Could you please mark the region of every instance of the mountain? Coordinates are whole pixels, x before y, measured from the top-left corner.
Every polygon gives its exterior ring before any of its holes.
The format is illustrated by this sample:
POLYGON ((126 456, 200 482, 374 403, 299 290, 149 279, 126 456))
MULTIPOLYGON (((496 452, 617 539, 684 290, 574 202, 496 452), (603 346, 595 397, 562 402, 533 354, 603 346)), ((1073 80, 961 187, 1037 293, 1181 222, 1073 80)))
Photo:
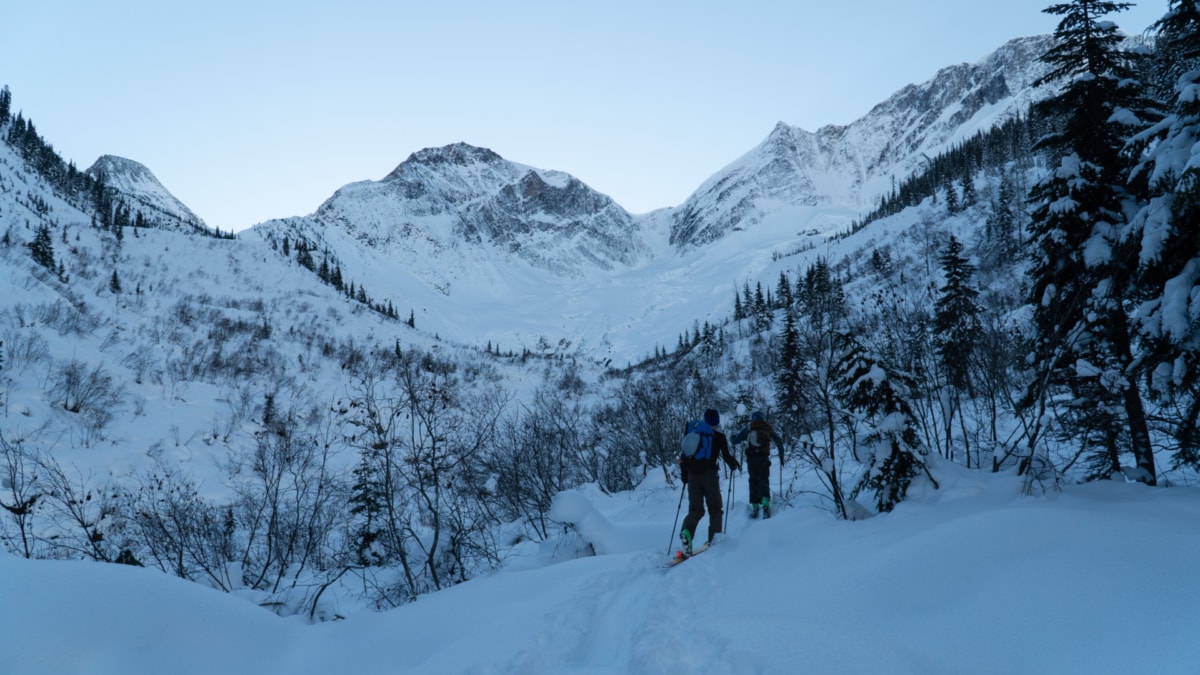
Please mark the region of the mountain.
POLYGON ((711 244, 733 232, 761 225, 765 220, 786 221, 789 228, 810 231, 809 237, 820 238, 844 228, 857 216, 870 209, 894 184, 921 169, 923 162, 975 134, 1017 115, 1023 115, 1034 101, 1051 92, 1035 90, 1031 85, 1046 69, 1037 58, 1049 48, 1051 35, 1014 39, 975 64, 959 64, 942 69, 928 82, 903 88, 848 126, 827 126, 813 132, 779 123, 761 144, 710 178, 678 208, 671 227, 670 242, 681 252, 711 244))
MULTIPOLYGON (((283 240, 300 241, 341 267, 343 274, 374 297, 412 308, 423 326, 441 335, 481 346, 488 342, 513 349, 548 344, 605 353, 610 329, 633 321, 624 311, 638 313, 655 304, 655 285, 636 277, 636 272, 655 259, 653 218, 634 218, 611 199, 564 172, 536 169, 506 160, 490 150, 460 143, 416 152, 381 180, 353 183, 340 189, 309 216, 267 221, 241 234, 246 238, 260 238, 281 249, 283 240), (594 293, 598 284, 622 295, 626 302, 612 303, 610 293, 594 293), (617 317, 607 308, 620 307, 617 317)), ((635 350, 621 350, 631 357, 635 350)))
POLYGON ((447 286, 454 266, 427 263, 446 254, 463 263, 523 266, 566 278, 579 277, 590 271, 633 267, 651 257, 637 222, 610 198, 598 193, 567 173, 535 169, 505 160, 490 150, 461 143, 416 152, 380 181, 364 181, 343 187, 308 217, 268 222, 254 229, 278 232, 289 230, 320 242, 334 228, 378 252, 391 263, 421 269, 421 276, 435 286, 447 286))
POLYGON ((99 158, 85 172, 107 186, 133 212, 141 212, 146 221, 156 228, 187 232, 209 233, 208 225, 165 188, 148 168, 135 161, 111 155, 104 155, 99 158))
POLYGON ((689 329, 695 320, 715 320, 727 313, 735 289, 749 279, 775 280, 788 263, 779 263, 779 256, 824 245, 831 235, 844 231, 900 180, 919 170, 926 160, 1024 111, 1043 93, 1031 85, 1045 69, 1038 59, 1051 40, 1050 36, 1014 39, 977 63, 945 67, 926 83, 906 87, 848 126, 827 126, 814 133, 780 123, 760 145, 709 179, 679 207, 635 216, 568 174, 513 163, 486 149, 460 143, 416 152, 381 180, 353 183, 340 189, 311 215, 259 223, 244 234, 280 244, 284 238, 300 239, 332 259, 375 296, 413 307, 430 330, 467 342, 528 346, 559 341, 603 358, 635 359, 689 329))

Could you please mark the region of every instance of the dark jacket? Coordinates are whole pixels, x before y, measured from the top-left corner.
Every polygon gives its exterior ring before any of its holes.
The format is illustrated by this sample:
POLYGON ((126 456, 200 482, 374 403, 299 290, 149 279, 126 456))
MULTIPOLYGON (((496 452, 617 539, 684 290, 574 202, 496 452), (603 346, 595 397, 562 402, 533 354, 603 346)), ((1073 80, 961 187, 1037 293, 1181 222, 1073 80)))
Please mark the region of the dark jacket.
POLYGON ((717 457, 721 458, 731 470, 737 470, 741 468, 739 463, 730 452, 730 446, 726 436, 723 432, 713 429, 713 457, 709 459, 697 459, 693 457, 681 456, 681 468, 683 477, 686 482, 688 473, 700 473, 718 470, 717 457))
MULTIPOLYGON (((763 420, 755 420, 734 434, 731 441, 734 446, 747 441, 751 430, 759 430, 764 431, 770 435, 772 444, 776 447, 781 467, 784 460, 784 454, 783 441, 768 423, 763 420)), ((749 454, 746 459, 750 459, 749 454)))

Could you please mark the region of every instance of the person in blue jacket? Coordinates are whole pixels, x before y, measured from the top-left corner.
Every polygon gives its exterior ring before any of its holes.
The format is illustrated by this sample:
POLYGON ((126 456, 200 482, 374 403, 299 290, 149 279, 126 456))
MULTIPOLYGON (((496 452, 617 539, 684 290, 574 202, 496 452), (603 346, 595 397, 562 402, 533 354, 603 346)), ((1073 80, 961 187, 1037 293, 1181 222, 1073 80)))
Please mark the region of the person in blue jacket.
POLYGON ((688 499, 688 509, 680 535, 685 556, 692 553, 692 542, 696 527, 705 514, 706 504, 709 518, 708 540, 710 544, 717 533, 721 533, 723 512, 717 460, 718 455, 731 470, 741 470, 741 465, 731 454, 727 436, 719 430, 720 418, 718 411, 709 408, 704 415, 704 421, 711 431, 711 446, 709 451, 692 456, 684 454, 680 457, 682 481, 687 485, 688 499), (708 457, 699 457, 706 453, 708 457))

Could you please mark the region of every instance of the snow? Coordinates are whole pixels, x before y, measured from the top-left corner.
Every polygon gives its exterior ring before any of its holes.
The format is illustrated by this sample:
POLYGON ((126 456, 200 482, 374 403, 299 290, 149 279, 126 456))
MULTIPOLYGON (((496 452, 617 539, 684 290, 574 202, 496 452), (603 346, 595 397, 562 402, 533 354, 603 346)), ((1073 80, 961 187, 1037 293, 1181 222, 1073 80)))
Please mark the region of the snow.
POLYGON ((942 489, 921 491, 890 514, 859 522, 836 521, 827 511, 799 501, 767 521, 752 521, 735 508, 728 532, 712 550, 669 571, 663 570, 679 493, 653 478, 633 493, 609 497, 588 489, 561 494, 554 509, 573 518, 590 518, 604 527, 581 528, 603 554, 564 561, 553 555, 554 540, 521 563, 386 612, 353 614, 342 621, 313 625, 273 614, 235 597, 145 569, 83 562, 31 561, 0 555, 0 637, 0 659, 8 672, 25 674, 190 673, 793 673, 1194 673, 1200 650, 1193 631, 1200 622, 1200 579, 1193 570, 1200 551, 1200 491, 1190 488, 1158 489, 1117 482, 1088 483, 1042 497, 1021 497, 1019 477, 937 466, 942 489))
MULTIPOLYGON (((752 521, 734 508, 727 533, 712 551, 667 573, 658 567, 676 541, 681 491, 656 472, 635 492, 610 496, 590 485, 556 495, 549 515, 561 525, 545 543, 516 542, 500 571, 376 614, 333 589, 324 599, 345 619, 316 625, 259 608, 249 590, 224 594, 147 569, 79 562, 27 561, 0 552, 0 671, 7 673, 693 673, 1195 672, 1199 585, 1193 566, 1200 549, 1200 497, 1194 488, 1152 489, 1116 482, 1074 486, 1036 498, 1021 496, 1021 479, 937 465, 938 491, 917 482, 894 512, 873 518, 855 502, 846 506, 856 521, 838 521, 825 509, 813 470, 771 521, 752 521)), ((915 221, 957 222, 923 204, 844 239, 824 239, 858 214, 853 196, 871 193, 904 167, 883 167, 864 188, 855 171, 867 154, 822 159, 842 169, 778 174, 811 179, 826 203, 783 206, 781 186, 758 195, 759 223, 726 233, 719 244, 680 254, 670 243, 670 213, 649 214, 638 221, 645 245, 623 251, 638 261, 616 271, 597 266, 565 279, 456 240, 445 215, 423 214, 424 231, 393 228, 376 181, 345 186, 346 230, 328 233, 347 270, 379 300, 396 299, 400 316, 416 311, 416 331, 357 310, 249 233, 239 242, 186 239, 154 229, 126 238, 112 264, 126 286, 153 281, 144 298, 108 294, 106 275, 76 278, 76 289, 110 314, 101 330, 68 335, 34 314, 63 302, 50 283, 31 283, 24 254, 1 252, 0 287, 21 290, 0 296, 6 346, 69 356, 118 375, 129 395, 101 439, 54 411, 40 386, 51 367, 42 358, 9 358, 4 433, 36 437, 42 427, 64 468, 124 479, 161 465, 195 476, 202 497, 219 498, 227 489, 217 468, 255 430, 239 401, 260 399, 272 384, 267 377, 239 389, 170 375, 135 379, 127 362, 141 350, 178 350, 182 341, 155 338, 169 329, 200 337, 207 326, 172 326, 176 307, 222 307, 222 315, 275 327, 278 348, 306 387, 342 399, 350 388, 333 364, 305 363, 304 336, 344 335, 359 345, 391 344, 453 354, 461 341, 507 349, 537 342, 573 343, 580 353, 626 359, 647 355, 698 320, 726 317, 735 292, 746 280, 767 284, 820 255, 840 261, 876 247, 891 248, 897 260, 916 260, 921 243, 906 233, 915 221)), ((946 106, 925 148, 931 152, 1017 107, 1006 103, 982 104, 969 119, 948 123, 965 108, 946 106)), ((821 130, 852 148, 884 147, 904 118, 885 105, 867 124, 821 130)), ((1169 334, 1184 334, 1200 306, 1181 275, 1155 318, 1169 334)), ((78 247, 96 261, 107 249, 84 215, 51 200, 78 247)), ((507 383, 519 392, 537 385, 538 376, 501 363, 507 383)), ((776 141, 812 146, 823 136, 781 125, 776 141)), ((471 175, 448 173, 447 190, 487 182, 474 165, 471 175)), ((772 166, 752 153, 724 173, 733 176, 772 166)), ((568 174, 536 170, 550 187, 567 188, 568 174)), ((27 236, 15 209, 3 214, 20 239, 27 236)), ((15 155, 0 143, 0 161, 17 167, 15 155)), ((17 172, 11 193, 33 191, 17 172)), ((1078 176, 1078 163, 1065 162, 1064 175, 1078 176)), ((739 474, 734 500, 748 488, 739 474)), ((823 472, 843 468, 824 457, 823 472)), ((532 168, 508 163, 515 176, 532 168)))

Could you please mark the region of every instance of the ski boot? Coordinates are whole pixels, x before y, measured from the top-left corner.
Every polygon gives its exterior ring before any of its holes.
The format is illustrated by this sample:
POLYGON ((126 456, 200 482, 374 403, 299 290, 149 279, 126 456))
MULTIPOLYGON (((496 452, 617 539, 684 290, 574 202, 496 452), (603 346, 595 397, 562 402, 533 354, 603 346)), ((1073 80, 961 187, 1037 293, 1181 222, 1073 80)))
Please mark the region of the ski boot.
POLYGON ((752 519, 757 519, 760 514, 760 504, 751 504, 749 517, 752 519))
POLYGON ((771 510, 768 496, 762 499, 761 508, 764 520, 771 517, 771 510))
POLYGON ((691 556, 693 551, 692 544, 692 535, 687 529, 683 529, 680 535, 681 543, 681 548, 676 555, 676 560, 681 560, 691 556))

